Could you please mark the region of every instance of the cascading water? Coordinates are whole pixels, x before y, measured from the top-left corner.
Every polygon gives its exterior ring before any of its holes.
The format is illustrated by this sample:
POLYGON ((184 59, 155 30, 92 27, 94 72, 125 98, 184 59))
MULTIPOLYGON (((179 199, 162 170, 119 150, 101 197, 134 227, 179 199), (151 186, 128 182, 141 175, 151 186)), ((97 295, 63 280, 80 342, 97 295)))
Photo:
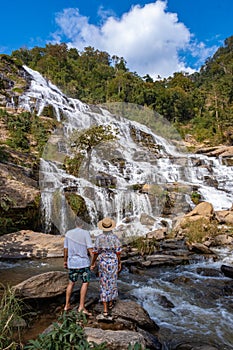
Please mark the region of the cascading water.
MULTIPOLYGON (((40 174, 40 182, 42 205, 42 209, 44 213, 45 231, 50 232, 52 223, 56 226, 61 234, 64 234, 72 220, 72 211, 65 199, 65 191, 70 188, 84 198, 92 227, 96 227, 97 221, 103 216, 112 216, 116 219, 118 224, 129 236, 136 233, 140 234, 159 227, 164 219, 162 214, 165 198, 166 200, 166 185, 179 183, 190 188, 197 188, 203 199, 213 204, 215 210, 229 209, 233 201, 233 167, 225 165, 217 158, 191 154, 179 151, 163 137, 159 136, 147 126, 111 113, 106 108, 92 107, 82 103, 78 100, 66 97, 58 88, 46 80, 37 72, 25 67, 32 79, 30 89, 20 97, 19 107, 42 114, 45 106, 52 106, 54 110, 58 121, 62 121, 63 131, 52 136, 47 145, 41 161, 40 174), (67 174, 63 168, 63 161, 66 156, 71 154, 68 145, 69 138, 73 131, 86 129, 95 125, 110 125, 114 133, 117 129, 116 140, 108 143, 102 143, 92 149, 90 165, 84 162, 81 166, 78 178, 74 176, 67 174), (141 225, 140 219, 142 214, 146 214, 154 219, 154 223, 146 226, 141 225), (159 186, 157 193, 155 188, 148 191, 136 190, 144 184, 159 186)), ((188 209, 192 205, 189 192, 178 200, 187 201, 188 209)))

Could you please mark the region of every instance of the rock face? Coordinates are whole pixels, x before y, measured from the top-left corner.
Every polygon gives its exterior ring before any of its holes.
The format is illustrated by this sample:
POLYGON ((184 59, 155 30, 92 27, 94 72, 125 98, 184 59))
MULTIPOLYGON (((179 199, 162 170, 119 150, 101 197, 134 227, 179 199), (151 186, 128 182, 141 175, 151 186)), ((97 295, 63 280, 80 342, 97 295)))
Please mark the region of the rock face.
MULTIPOLYGON (((6 125, 5 118, 0 118, 0 133, 2 144, 0 151, 0 234, 12 232, 26 227, 35 230, 38 224, 39 214, 39 203, 40 195, 35 170, 38 164, 38 159, 35 154, 22 152, 14 148, 9 146, 9 141, 12 141, 10 132, 6 125)), ((0 108, 7 111, 12 116, 21 112, 13 107, 17 106, 19 97, 30 85, 30 76, 24 68, 15 60, 6 55, 1 55, 0 60, 0 108)))
POLYGON ((14 259, 25 258, 40 258, 59 257, 63 257, 63 251, 64 237, 56 235, 45 234, 28 230, 23 230, 18 232, 1 236, 0 237, 0 258, 14 259))
POLYGON ((40 193, 37 180, 36 181, 33 167, 36 162, 34 156, 24 155, 16 151, 12 152, 5 151, 8 158, 7 163, 0 163, 0 226, 1 230, 0 234, 11 232, 25 227, 33 229, 36 229, 39 221, 40 211, 39 205, 40 203, 40 193), (13 164, 13 162, 17 163, 24 162, 24 167, 18 164, 13 164), (32 163, 26 167, 26 166, 30 161, 32 163))
POLYGON ((14 287, 16 294, 26 299, 37 298, 43 298, 54 297, 61 294, 65 292, 68 282, 68 273, 60 271, 53 271, 51 272, 47 272, 30 278, 15 286, 14 287))

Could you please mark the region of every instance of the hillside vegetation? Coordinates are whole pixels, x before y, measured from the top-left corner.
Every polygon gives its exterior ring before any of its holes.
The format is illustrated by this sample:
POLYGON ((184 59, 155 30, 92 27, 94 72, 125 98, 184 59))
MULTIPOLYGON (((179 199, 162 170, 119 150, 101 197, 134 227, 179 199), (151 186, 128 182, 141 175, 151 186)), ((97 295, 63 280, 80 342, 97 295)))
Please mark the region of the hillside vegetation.
POLYGON ((73 48, 69 49, 66 44, 55 45, 49 44, 44 48, 36 47, 30 50, 22 48, 13 52, 12 57, 33 69, 38 71, 58 86, 69 96, 77 98, 86 103, 96 104, 110 102, 127 102, 146 106, 159 113, 170 122, 174 124, 183 136, 190 133, 199 142, 205 142, 210 145, 222 143, 232 144, 233 96, 233 35, 225 40, 223 47, 219 48, 213 57, 209 58, 199 72, 191 75, 176 72, 171 78, 154 80, 148 75, 141 77, 136 72, 130 72, 123 57, 110 56, 107 52, 103 52, 87 46, 82 53, 73 48))

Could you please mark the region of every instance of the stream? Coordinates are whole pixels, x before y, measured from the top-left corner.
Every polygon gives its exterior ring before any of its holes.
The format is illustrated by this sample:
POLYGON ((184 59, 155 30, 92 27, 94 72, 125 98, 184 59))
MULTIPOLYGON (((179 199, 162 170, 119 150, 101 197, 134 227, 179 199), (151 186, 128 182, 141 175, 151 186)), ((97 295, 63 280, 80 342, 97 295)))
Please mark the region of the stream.
MULTIPOLYGON (((148 311, 149 315, 160 326, 159 337, 163 345, 163 350, 169 350, 183 342, 197 342, 204 343, 215 346, 221 350, 229 350, 233 349, 233 335, 232 331, 233 327, 233 280, 222 275, 220 268, 222 264, 233 265, 233 255, 231 250, 222 248, 215 251, 219 258, 218 261, 208 260, 202 260, 186 265, 181 265, 174 267, 159 267, 146 269, 142 275, 130 274, 125 267, 119 277, 119 297, 122 299, 131 299, 135 300, 148 311)), ((4 284, 14 285, 34 275, 53 270, 63 270, 62 262, 62 258, 50 258, 52 259, 36 260, 2 261, 0 265, 0 281, 4 284)), ((96 279, 93 275, 93 285, 96 284, 96 279)), ((52 316, 48 315, 47 323, 52 316)), ((90 294, 92 289, 90 284, 90 294)))

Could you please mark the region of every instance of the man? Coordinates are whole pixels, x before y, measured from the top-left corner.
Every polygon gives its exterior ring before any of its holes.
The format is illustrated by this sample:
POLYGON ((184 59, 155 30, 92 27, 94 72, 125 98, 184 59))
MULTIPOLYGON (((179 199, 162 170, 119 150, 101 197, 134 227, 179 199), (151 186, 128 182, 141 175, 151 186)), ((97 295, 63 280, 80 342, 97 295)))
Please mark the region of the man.
POLYGON ((90 280, 90 260, 88 254, 88 252, 91 257, 92 253, 92 246, 93 248, 91 237, 89 231, 85 230, 80 227, 77 227, 73 229, 68 231, 65 236, 64 247, 64 267, 69 270, 69 281, 66 292, 66 303, 63 311, 67 311, 71 309, 70 300, 73 289, 75 283, 78 279, 80 277, 82 281, 82 285, 80 291, 80 302, 78 310, 80 312, 82 312, 87 315, 91 315, 85 308, 85 299, 88 287, 90 280))

